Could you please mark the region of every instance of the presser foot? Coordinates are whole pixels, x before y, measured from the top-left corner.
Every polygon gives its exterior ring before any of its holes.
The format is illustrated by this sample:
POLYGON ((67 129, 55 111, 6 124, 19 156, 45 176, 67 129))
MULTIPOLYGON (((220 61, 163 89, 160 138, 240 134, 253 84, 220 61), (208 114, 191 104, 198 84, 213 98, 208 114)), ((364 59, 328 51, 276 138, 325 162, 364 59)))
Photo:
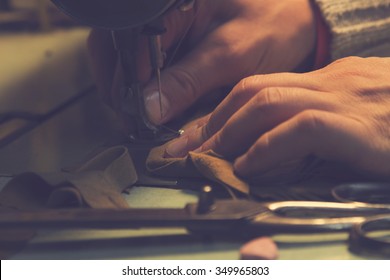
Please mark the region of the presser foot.
POLYGON ((164 126, 159 126, 154 129, 139 131, 135 133, 129 133, 128 137, 131 143, 142 144, 155 144, 157 145, 165 143, 170 141, 180 136, 184 131, 182 130, 174 130, 164 126))

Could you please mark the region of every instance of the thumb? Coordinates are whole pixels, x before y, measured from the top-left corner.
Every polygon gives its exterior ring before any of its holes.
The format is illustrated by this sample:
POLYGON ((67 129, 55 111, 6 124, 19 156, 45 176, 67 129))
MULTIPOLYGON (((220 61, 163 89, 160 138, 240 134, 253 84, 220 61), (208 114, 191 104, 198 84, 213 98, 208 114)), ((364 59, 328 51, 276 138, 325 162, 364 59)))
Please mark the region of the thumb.
POLYGON ((156 124, 165 123, 182 112, 192 104, 202 93, 202 89, 193 69, 189 68, 186 69, 177 67, 173 67, 166 70, 161 74, 161 94, 159 91, 158 81, 154 78, 144 90, 146 111, 151 121, 156 124))
POLYGON ((151 121, 156 124, 165 123, 181 113, 196 101, 200 97, 206 93, 231 83, 234 83, 236 77, 230 77, 235 73, 232 70, 233 59, 228 60, 229 54, 224 43, 216 44, 213 39, 209 37, 185 57, 174 65, 164 70, 161 74, 161 95, 160 97, 158 83, 155 78, 145 87, 144 91, 146 111, 151 121))

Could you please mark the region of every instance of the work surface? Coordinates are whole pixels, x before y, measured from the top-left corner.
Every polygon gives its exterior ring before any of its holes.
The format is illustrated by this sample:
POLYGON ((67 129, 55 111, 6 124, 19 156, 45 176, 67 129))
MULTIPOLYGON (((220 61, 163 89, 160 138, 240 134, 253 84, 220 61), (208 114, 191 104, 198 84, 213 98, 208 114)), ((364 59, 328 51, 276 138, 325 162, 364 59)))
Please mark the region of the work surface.
MULTIPOLYGON (((82 29, 56 32, 52 34, 34 34, 32 42, 30 35, 3 35, 0 39, 0 56, 3 62, 0 69, 2 79, 0 85, 0 113, 4 115, 16 112, 24 112, 26 117, 1 124, 0 155, 0 187, 3 187, 12 175, 26 171, 45 172, 57 171, 78 161, 99 147, 108 143, 114 143, 118 135, 117 121, 111 112, 99 100, 92 86, 86 62, 84 42, 87 31, 82 29), (39 118, 29 117, 38 115, 43 116, 39 118), (7 55, 7 61, 1 57, 7 55)), ((184 229, 157 229, 159 230, 79 231, 40 231, 22 251, 12 257, 15 259, 181 259, 238 259, 242 241, 203 240, 189 236, 184 229)), ((279 249, 280 259, 355 259, 360 258, 348 252, 346 241, 348 234, 326 234, 316 235, 275 236, 279 249)), ((180 190, 143 187, 135 187, 124 197, 132 207, 183 207, 186 203, 196 201, 196 195, 187 190, 180 190)))

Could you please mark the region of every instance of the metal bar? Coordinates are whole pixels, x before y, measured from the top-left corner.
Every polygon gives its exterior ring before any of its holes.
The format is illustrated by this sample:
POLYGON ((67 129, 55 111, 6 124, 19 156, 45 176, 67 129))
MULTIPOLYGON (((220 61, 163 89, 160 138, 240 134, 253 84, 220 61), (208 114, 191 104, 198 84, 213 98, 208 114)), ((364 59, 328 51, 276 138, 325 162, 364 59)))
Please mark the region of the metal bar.
POLYGON ((101 209, 79 209, 49 210, 22 212, 17 211, 13 212, 0 213, 0 228, 5 229, 17 229, 21 228, 36 229, 46 228, 49 229, 122 229, 183 227, 186 228, 204 228, 208 230, 216 230, 229 227, 238 222, 236 218, 230 219, 219 216, 208 216, 192 215, 188 208, 182 209, 135 209, 123 210, 101 209))
POLYGON ((85 229, 122 229, 183 227, 192 231, 210 233, 216 232, 228 235, 244 235, 257 236, 266 234, 285 233, 311 233, 348 231, 354 224, 363 222, 369 217, 377 216, 381 213, 389 213, 387 209, 382 209, 383 211, 366 212, 367 217, 360 211, 355 211, 356 215, 350 216, 353 206, 342 203, 324 203, 318 202, 317 208, 315 203, 299 202, 262 203, 244 200, 219 200, 210 206, 208 211, 201 211, 202 203, 189 204, 184 208, 143 208, 122 210, 118 209, 70 209, 21 212, 16 211, 4 213, 0 213, 0 228, 50 228, 58 229, 62 228, 85 229), (275 213, 269 208, 289 207, 289 204, 304 207, 305 203, 308 209, 315 208, 319 211, 326 210, 327 206, 339 211, 340 215, 336 217, 291 217, 275 213))

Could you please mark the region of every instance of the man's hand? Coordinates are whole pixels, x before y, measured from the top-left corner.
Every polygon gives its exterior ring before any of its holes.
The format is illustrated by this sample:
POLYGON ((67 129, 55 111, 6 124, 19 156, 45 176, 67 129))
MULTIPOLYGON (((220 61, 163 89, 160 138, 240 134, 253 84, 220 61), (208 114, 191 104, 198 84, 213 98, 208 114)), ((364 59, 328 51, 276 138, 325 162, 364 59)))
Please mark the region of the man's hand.
POLYGON ((273 168, 281 163, 311 155, 324 159, 341 161, 362 170, 390 177, 390 58, 358 58, 352 57, 339 60, 320 70, 304 74, 285 73, 253 76, 241 81, 211 115, 202 120, 198 126, 190 128, 186 134, 168 146, 166 154, 175 157, 184 156, 189 150, 202 151, 211 149, 224 156, 235 159, 234 168, 239 175, 247 176, 260 173, 273 168))
MULTIPOLYGON (((158 87, 155 79, 149 81, 151 74, 146 38, 140 42, 139 71, 140 80, 145 83, 145 93, 146 107, 151 121, 157 124, 165 123, 181 113, 196 101, 199 97, 221 87, 233 85, 245 77, 259 73, 268 73, 294 70, 309 57, 315 46, 315 27, 312 9, 309 0, 285 0, 281 1, 267 0, 212 0, 197 0, 194 9, 186 12, 176 11, 171 12, 165 19, 165 25, 168 32, 162 36, 163 48, 168 51, 175 49, 181 38, 185 36, 180 51, 185 54, 173 64, 168 66, 162 73, 162 100, 163 110, 161 118, 158 94, 158 87)), ((108 101, 115 107, 121 79, 116 59, 109 36, 94 30, 89 41, 92 59, 97 70, 96 74, 100 89, 105 95, 109 95, 108 101)))

